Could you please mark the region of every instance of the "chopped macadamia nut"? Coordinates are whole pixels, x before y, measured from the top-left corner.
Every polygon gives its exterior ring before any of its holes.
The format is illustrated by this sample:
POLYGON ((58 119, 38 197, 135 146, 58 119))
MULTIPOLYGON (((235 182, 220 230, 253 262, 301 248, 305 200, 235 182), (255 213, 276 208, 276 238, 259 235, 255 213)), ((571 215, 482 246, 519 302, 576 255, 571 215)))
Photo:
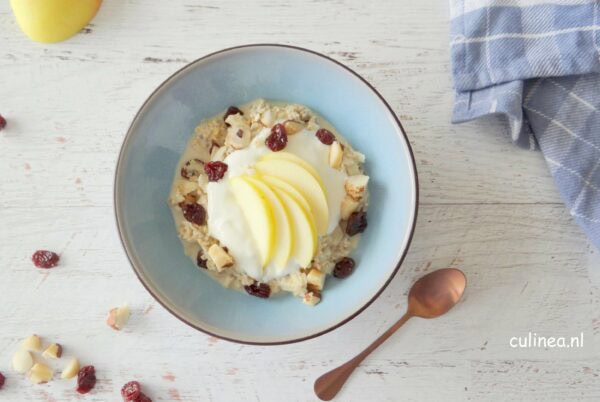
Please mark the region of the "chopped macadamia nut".
POLYGON ((38 384, 45 383, 51 380, 53 376, 53 370, 45 364, 41 363, 36 363, 29 372, 29 379, 34 383, 38 384))
POLYGON ((116 330, 121 330, 125 325, 129 319, 130 315, 130 311, 129 306, 125 305, 120 307, 114 308, 110 310, 107 320, 107 324, 111 327, 116 330))
POLYGON ((233 265, 233 259, 220 245, 214 244, 208 249, 208 254, 216 266, 219 271, 225 268, 229 267, 233 265))
POLYGON ((341 167, 343 158, 343 150, 339 142, 335 141, 334 141, 330 147, 329 154, 329 166, 335 169, 339 169, 341 167))
POLYGON ((61 379, 70 379, 74 377, 78 374, 80 367, 80 365, 78 359, 74 358, 67 364, 61 374, 61 379))
POLYGON ((30 370, 33 365, 33 358, 30 352, 22 349, 20 349, 13 355, 12 362, 12 366, 15 371, 19 373, 25 373, 30 370))
POLYGON ((39 336, 35 335, 31 335, 23 340, 22 344, 22 348, 25 350, 32 351, 40 351, 41 349, 41 340, 39 336))
POLYGON ((303 130, 305 126, 304 124, 298 121, 294 120, 288 120, 284 122, 284 126, 286 130, 286 134, 289 135, 293 135, 303 130))
POLYGON ((322 290, 324 286, 325 280, 325 274, 314 268, 309 271, 307 275, 307 288, 310 290, 322 290))
POLYGON ((321 299, 320 297, 320 293, 316 291, 311 291, 304 294, 303 301, 306 305, 314 306, 319 303, 321 299))
POLYGON ((355 176, 350 176, 346 179, 345 184, 345 190, 348 195, 354 199, 358 201, 362 198, 366 190, 369 179, 369 177, 365 175, 353 175, 355 176))
POLYGON ((46 358, 55 358, 53 359, 60 358, 62 355, 62 347, 60 344, 54 343, 50 345, 49 345, 43 353, 42 356, 46 358))

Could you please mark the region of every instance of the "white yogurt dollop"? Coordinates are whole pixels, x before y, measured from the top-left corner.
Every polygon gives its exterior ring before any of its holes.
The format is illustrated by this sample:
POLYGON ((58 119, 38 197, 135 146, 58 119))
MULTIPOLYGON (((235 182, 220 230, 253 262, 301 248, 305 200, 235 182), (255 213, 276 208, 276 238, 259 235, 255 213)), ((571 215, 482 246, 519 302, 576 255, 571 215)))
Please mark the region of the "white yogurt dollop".
MULTIPOLYGON (((272 263, 263 270, 255 243, 242 211, 231 190, 228 182, 229 178, 251 173, 253 165, 265 154, 272 152, 265 146, 265 139, 270 133, 270 129, 265 128, 256 136, 247 148, 233 152, 224 161, 228 166, 228 170, 223 179, 217 182, 210 182, 207 187, 208 205, 208 234, 217 239, 228 248, 235 261, 235 265, 238 269, 259 282, 267 282, 272 279, 284 276, 300 269, 300 264, 291 258, 284 270, 276 268, 272 263)), ((329 166, 329 146, 321 143, 315 135, 316 130, 305 130, 288 137, 288 142, 284 151, 294 154, 312 165, 318 172, 326 188, 329 214, 328 234, 332 232, 338 224, 340 219, 340 205, 345 194, 344 183, 347 176, 343 171, 334 169, 329 166)))

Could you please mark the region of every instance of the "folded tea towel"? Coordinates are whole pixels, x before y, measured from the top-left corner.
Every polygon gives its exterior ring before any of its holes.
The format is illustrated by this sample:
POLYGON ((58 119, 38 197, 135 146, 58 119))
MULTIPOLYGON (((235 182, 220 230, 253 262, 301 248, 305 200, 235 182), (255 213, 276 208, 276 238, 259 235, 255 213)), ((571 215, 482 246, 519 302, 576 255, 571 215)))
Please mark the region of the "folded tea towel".
POLYGON ((453 122, 458 123, 493 114, 504 117, 512 140, 520 146, 542 151, 561 195, 571 213, 587 234, 596 247, 600 248, 600 0, 451 0, 451 44, 452 72, 456 91, 453 122))

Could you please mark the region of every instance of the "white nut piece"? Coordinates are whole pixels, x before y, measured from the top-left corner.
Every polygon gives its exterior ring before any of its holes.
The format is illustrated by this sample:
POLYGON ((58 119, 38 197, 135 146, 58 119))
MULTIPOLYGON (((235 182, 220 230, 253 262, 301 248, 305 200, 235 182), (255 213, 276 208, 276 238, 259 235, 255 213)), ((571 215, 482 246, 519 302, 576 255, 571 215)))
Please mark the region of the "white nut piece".
POLYGON ((29 379, 34 383, 38 384, 45 383, 51 380, 53 376, 53 370, 45 364, 40 363, 36 363, 29 372, 29 379))
POLYGON ((339 169, 341 167, 343 158, 343 150, 339 142, 335 141, 331 144, 329 152, 329 166, 335 169, 339 169))
POLYGON ((233 114, 229 115, 225 121, 230 127, 234 127, 243 128, 249 127, 249 123, 247 119, 241 114, 239 113, 235 113, 237 114, 233 114))
POLYGON ((227 135, 225 140, 225 144, 237 150, 242 149, 246 147, 250 144, 251 138, 251 132, 250 127, 246 127, 230 126, 227 131, 227 135))
POLYGON ((262 113, 260 117, 260 120, 262 124, 266 127, 270 127, 273 123, 274 121, 274 117, 272 111, 268 109, 262 113))
POLYGON ((30 370, 34 363, 33 358, 30 352, 22 349, 20 349, 13 355, 12 362, 12 366, 15 371, 22 374, 30 370))
POLYGON ((350 176, 346 178, 345 185, 345 190, 348 195, 354 199, 358 201, 361 199, 365 192, 369 179, 369 177, 365 175, 353 175, 355 176, 350 176))
POLYGON ((111 309, 108 314, 107 323, 110 327, 116 330, 121 330, 125 325, 129 319, 130 315, 130 310, 127 305, 123 305, 123 306, 111 309))
POLYGON ((293 135, 303 130, 305 126, 304 125, 304 124, 298 121, 294 120, 288 120, 283 123, 286 130, 286 134, 289 135, 293 135))
POLYGON ((318 292, 311 291, 306 293, 305 293, 303 297, 303 303, 308 304, 306 305, 314 306, 319 303, 321 299, 320 297, 320 293, 318 292))
POLYGON ((34 334, 24 339, 21 346, 24 350, 33 351, 40 351, 41 349, 41 340, 39 336, 34 334))
POLYGON ((356 211, 359 205, 359 202, 348 196, 345 196, 341 203, 340 212, 340 216, 342 220, 347 220, 352 213, 356 211))
POLYGON ((212 152, 211 153, 211 161, 220 161, 222 162, 225 158, 226 150, 227 150, 226 146, 223 146, 218 148, 214 147, 212 152))
POLYGON ((45 358, 54 358, 52 359, 60 358, 62 355, 62 347, 61 345, 56 343, 52 343, 52 344, 48 346, 42 355, 45 358))
POLYGON ((219 272, 220 271, 225 268, 229 267, 233 265, 233 258, 229 255, 226 250, 217 244, 213 244, 208 250, 208 254, 216 266, 219 272))
POLYGON ((74 358, 66 365, 61 374, 61 379, 70 379, 74 377, 78 374, 80 367, 80 365, 78 359, 74 358))
POLYGON ((309 271, 307 275, 307 289, 312 291, 313 290, 317 290, 319 291, 323 289, 325 281, 325 274, 314 268, 309 271))

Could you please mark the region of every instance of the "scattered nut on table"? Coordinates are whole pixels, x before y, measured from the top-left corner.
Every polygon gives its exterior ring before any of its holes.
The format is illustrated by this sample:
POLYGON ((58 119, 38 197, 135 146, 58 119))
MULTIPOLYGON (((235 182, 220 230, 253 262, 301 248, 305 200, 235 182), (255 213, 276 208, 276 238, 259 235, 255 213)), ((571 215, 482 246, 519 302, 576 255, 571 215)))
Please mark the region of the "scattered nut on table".
POLYGON ((38 384, 45 383, 52 379, 53 375, 53 370, 45 364, 41 363, 35 363, 29 372, 29 378, 31 382, 38 384))
POLYGON ((41 341, 40 337, 34 334, 24 339, 21 346, 24 350, 31 351, 40 351, 41 349, 41 341))
POLYGON ((45 358, 54 358, 52 359, 60 358, 62 355, 62 347, 61 345, 56 343, 52 343, 52 344, 48 346, 42 355, 45 358))
POLYGON ((32 368, 33 364, 33 358, 30 352, 26 350, 20 349, 13 355, 12 364, 13 369, 17 372, 24 374, 32 368))
POLYGON ((111 309, 108 316, 107 320, 107 324, 111 327, 116 330, 121 330, 125 325, 129 319, 130 315, 130 310, 127 305, 123 305, 123 306, 111 309))
POLYGON ((74 377, 78 374, 80 368, 80 364, 78 360, 79 359, 74 358, 69 361, 69 362, 65 367, 62 372, 61 375, 61 379, 70 379, 74 377))

